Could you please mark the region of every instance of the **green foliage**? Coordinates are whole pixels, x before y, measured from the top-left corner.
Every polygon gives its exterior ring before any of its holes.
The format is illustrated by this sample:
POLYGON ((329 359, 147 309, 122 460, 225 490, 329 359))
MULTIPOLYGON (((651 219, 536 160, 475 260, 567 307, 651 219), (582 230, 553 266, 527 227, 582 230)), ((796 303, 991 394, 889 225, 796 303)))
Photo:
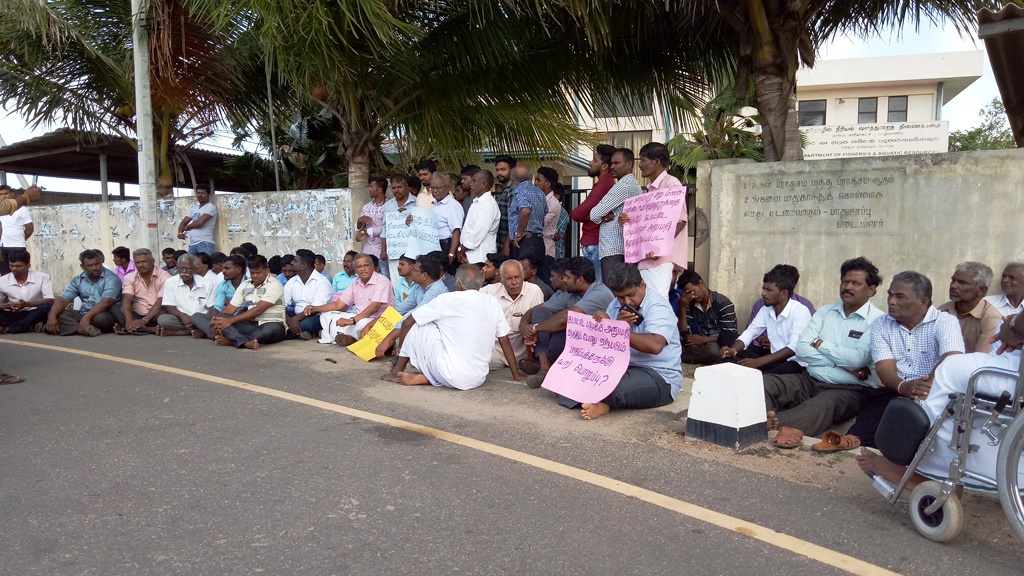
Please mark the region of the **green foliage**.
POLYGON ((1016 147, 1012 132, 1009 126, 1004 105, 999 98, 995 98, 979 112, 981 123, 973 129, 953 131, 949 136, 949 148, 951 152, 982 150, 1006 149, 1016 147))
POLYGON ((740 116, 741 109, 749 105, 749 98, 739 98, 732 86, 721 90, 714 99, 699 108, 684 104, 694 118, 697 125, 693 132, 676 136, 667 143, 671 154, 673 163, 681 169, 687 183, 695 183, 697 163, 706 160, 733 158, 746 158, 760 162, 764 161, 764 152, 759 136, 753 132, 757 118, 749 118, 740 116))

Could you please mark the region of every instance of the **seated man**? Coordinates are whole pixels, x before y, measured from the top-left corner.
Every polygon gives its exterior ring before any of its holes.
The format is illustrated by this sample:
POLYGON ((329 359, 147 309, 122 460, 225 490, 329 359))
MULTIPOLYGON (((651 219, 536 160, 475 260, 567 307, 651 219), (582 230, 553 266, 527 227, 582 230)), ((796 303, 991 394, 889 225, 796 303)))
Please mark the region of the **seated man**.
POLYGON ((397 269, 398 275, 398 280, 393 280, 395 292, 395 303, 397 304, 404 300, 411 293, 414 283, 410 278, 410 274, 415 263, 415 259, 404 255, 399 258, 397 269))
POLYGON ((50 312, 54 299, 51 280, 48 274, 31 269, 31 258, 29 252, 23 249, 8 251, 8 266, 12 272, 0 277, 0 293, 8 300, 0 305, 0 334, 16 334, 29 331, 42 332, 43 326, 50 312))
POLYGON ((404 321, 400 339, 401 349, 394 377, 384 378, 407 386, 428 385, 466 390, 480 386, 486 378, 495 338, 500 342, 514 379, 523 379, 516 368, 513 351, 507 337, 509 329, 499 305, 493 297, 479 292, 482 282, 482 272, 475 266, 466 264, 460 267, 456 274, 456 292, 442 294, 417 309, 404 321), (410 363, 421 373, 405 371, 410 363))
MULTIPOLYGON (((223 280, 218 283, 215 292, 213 307, 218 312, 223 311, 224 307, 230 302, 235 292, 244 280, 243 275, 246 269, 246 262, 244 258, 238 255, 232 255, 225 258, 222 264, 221 273, 223 280)), ((242 309, 247 308, 247 303, 243 303, 242 309)), ((193 336, 199 336, 193 333, 193 336)))
POLYGON ((171 278, 168 272, 155 267, 155 259, 150 249, 142 248, 134 251, 132 256, 137 270, 125 276, 120 307, 114 311, 118 323, 114 327, 114 332, 121 335, 157 333, 157 319, 162 311, 163 288, 167 280, 171 278))
MULTIPOLYGON (((794 291, 790 298, 806 307, 810 315, 814 315, 815 307, 811 301, 795 292, 800 276, 798 269, 793 266, 785 264, 778 264, 772 270, 782 270, 792 275, 794 279, 794 291)), ((767 355, 771 345, 766 331, 758 335, 751 343, 748 347, 749 353, 758 353, 761 355, 767 355)), ((753 305, 748 320, 747 325, 751 324, 754 320, 756 316, 765 305, 764 299, 758 298, 753 305)))
POLYGON ((306 249, 296 250, 295 258, 291 264, 295 274, 284 286, 284 298, 286 310, 295 310, 287 313, 286 325, 288 338, 299 338, 310 341, 320 333, 320 314, 305 315, 303 311, 312 306, 321 306, 333 300, 333 287, 330 280, 315 270, 315 253, 306 249))
POLYGON ((1007 316, 1024 312, 1024 261, 1014 261, 1008 263, 1003 270, 1001 277, 1001 284, 1002 294, 985 296, 985 299, 995 306, 1003 316, 1007 316))
POLYGON ((326 257, 322 254, 314 254, 314 268, 317 272, 326 277, 329 281, 333 281, 329 274, 325 272, 326 264, 326 257))
POLYGON ((125 275, 134 272, 136 268, 132 259, 131 252, 127 247, 119 246, 112 251, 112 261, 114 265, 114 272, 123 283, 125 275))
MULTIPOLYGON (((402 316, 403 321, 418 308, 440 295, 449 291, 440 278, 443 272, 442 260, 434 256, 426 255, 418 258, 413 266, 410 276, 414 283, 413 289, 407 298, 396 304, 395 308, 402 316)), ((375 356, 382 359, 398 340, 402 325, 401 320, 377 347, 375 356)))
MULTIPOLYGON (((865 406, 869 391, 881 385, 871 370, 871 325, 884 313, 869 303, 881 282, 877 268, 862 256, 847 261, 841 265, 840 301, 818 309, 799 337, 796 350, 796 358, 807 365, 807 371, 799 374, 765 374, 763 378, 769 430, 779 429, 774 442, 778 448, 797 448, 806 434, 816 438, 837 424, 853 418, 865 406)), ((825 452, 854 448, 855 444, 834 437, 836 441, 813 449, 825 452)))
POLYGON ((375 270, 373 257, 366 254, 358 254, 354 259, 357 278, 338 299, 320 306, 307 306, 303 312, 307 316, 319 313, 322 331, 319 342, 327 344, 335 343, 341 346, 349 346, 360 338, 366 329, 390 306, 394 305, 394 292, 391 282, 375 270))
POLYGON ((163 286, 163 298, 162 302, 166 312, 158 317, 156 334, 160 336, 171 336, 188 335, 197 330, 192 321, 193 316, 200 313, 207 313, 214 299, 215 288, 209 280, 195 273, 200 257, 187 253, 178 258, 177 264, 179 274, 167 280, 163 286))
POLYGON ((345 291, 353 280, 356 278, 354 266, 354 259, 357 254, 355 251, 350 250, 345 255, 343 259, 343 270, 337 273, 333 278, 333 291, 337 296, 345 291))
POLYGON ((104 332, 112 332, 117 320, 112 312, 119 308, 121 293, 121 282, 113 272, 103 267, 103 255, 99 251, 90 249, 80 253, 79 258, 83 273, 73 278, 60 296, 56 297, 48 317, 45 331, 50 334, 66 336, 74 334, 97 337, 104 332), (68 307, 77 298, 81 299, 81 306, 77 311, 68 307))
POLYGON ((285 339, 285 309, 283 299, 284 288, 270 272, 265 256, 257 255, 249 258, 247 262, 250 277, 241 284, 228 305, 220 313, 198 313, 192 316, 192 324, 204 334, 211 335, 218 346, 231 346, 256 350, 263 344, 272 344, 285 339), (249 306, 245 311, 239 311, 245 303, 249 306))
POLYGON ((283 286, 293 277, 295 273, 292 267, 292 263, 295 258, 295 254, 286 254, 281 256, 280 262, 281 272, 277 274, 276 278, 281 285, 283 286))
POLYGON ((709 289, 698 273, 684 268, 677 279, 677 287, 682 294, 680 299, 679 330, 681 337, 685 338, 682 354, 682 361, 691 364, 714 364, 721 356, 721 347, 730 345, 738 338, 737 321, 733 303, 726 297, 709 289))
POLYGON ((807 308, 790 298, 796 281, 791 272, 778 266, 764 275, 761 295, 765 305, 732 346, 725 346, 721 348, 722 359, 736 359, 740 365, 760 370, 765 373, 792 374, 803 372, 803 364, 794 355, 800 335, 812 316, 807 308), (757 335, 766 330, 770 341, 770 353, 766 354, 745 350, 757 335))
POLYGON ((484 286, 500 282, 500 267, 509 257, 499 252, 500 253, 491 253, 486 255, 486 259, 482 267, 484 286))
POLYGON ((966 352, 989 352, 991 347, 990 341, 1001 321, 1002 315, 994 305, 984 299, 992 280, 993 272, 987 265, 976 262, 964 262, 957 265, 950 282, 949 293, 950 301, 938 307, 939 311, 951 314, 959 321, 966 352))
POLYGON ((545 301, 551 298, 554 292, 550 285, 540 278, 541 260, 541 256, 531 253, 524 256, 519 260, 523 269, 524 281, 532 284, 540 288, 545 301))
POLYGON ((171 247, 167 247, 162 250, 162 260, 164 263, 162 270, 166 272, 170 275, 176 274, 176 266, 177 258, 175 249, 171 247))
MULTIPOLYGON (((510 327, 508 337, 517 363, 528 358, 526 345, 520 327, 521 321, 527 311, 535 307, 543 304, 543 294, 537 285, 524 281, 523 267, 520 261, 509 259, 504 262, 500 269, 501 283, 485 286, 479 291, 496 298, 510 327)), ((490 370, 497 370, 507 366, 504 351, 498 343, 493 350, 490 365, 490 370)))
POLYGON ((889 402, 899 395, 924 399, 931 387, 936 367, 949 356, 964 353, 964 345, 958 322, 949 314, 940 313, 931 303, 932 286, 928 277, 913 271, 905 271, 895 275, 890 284, 887 300, 888 314, 876 319, 871 328, 871 346, 875 372, 882 386, 869 391, 865 408, 860 412, 849 431, 847 444, 859 442, 863 446, 873 447, 876 430, 889 402))
POLYGON ((203 278, 206 285, 215 287, 220 280, 216 271, 213 270, 213 256, 204 252, 200 252, 199 254, 195 254, 196 258, 194 275, 203 278))
POLYGON ((562 284, 565 291, 560 298, 553 297, 542 305, 527 311, 523 319, 522 334, 527 345, 532 345, 539 362, 539 371, 527 380, 527 385, 532 388, 539 388, 548 370, 564 349, 566 328, 569 310, 589 315, 593 315, 608 308, 614 297, 605 285, 596 281, 596 271, 591 261, 584 257, 575 257, 568 260, 568 265, 562 277, 562 284))
MULTIPOLYGON (((681 348, 675 316, 665 297, 647 288, 636 265, 615 262, 610 265, 604 278, 615 298, 606 310, 593 315, 596 321, 612 318, 630 323, 630 359, 628 368, 611 394, 600 402, 582 404, 581 413, 585 420, 595 419, 614 409, 638 409, 659 407, 671 403, 679 393, 683 378, 680 362, 681 348)), ((592 266, 590 260, 582 259, 592 266)))

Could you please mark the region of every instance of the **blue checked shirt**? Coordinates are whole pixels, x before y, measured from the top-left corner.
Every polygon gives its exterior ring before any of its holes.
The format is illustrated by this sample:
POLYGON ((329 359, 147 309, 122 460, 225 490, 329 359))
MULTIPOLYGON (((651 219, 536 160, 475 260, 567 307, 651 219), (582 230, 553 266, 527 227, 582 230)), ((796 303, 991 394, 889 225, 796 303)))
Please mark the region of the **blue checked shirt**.
POLYGON ((620 255, 624 254, 624 248, 623 231, 618 222, 618 216, 622 211, 625 200, 641 194, 642 190, 636 178, 630 173, 618 180, 609 191, 591 211, 590 217, 593 222, 599 224, 599 257, 604 258, 608 256, 620 255), (607 222, 602 222, 602 218, 610 212, 614 213, 614 218, 607 222))
POLYGON ((555 258, 565 258, 565 237, 570 218, 569 214, 563 206, 556 227, 556 235, 560 239, 556 241, 555 248, 555 258))
POLYGON ((85 271, 72 279, 60 296, 72 303, 76 297, 81 299, 80 313, 87 313, 103 299, 110 298, 116 302, 111 306, 118 306, 122 291, 122 283, 116 274, 108 269, 103 268, 103 273, 97 281, 92 283, 85 271))
POLYGON ((952 352, 966 352, 958 321, 953 315, 941 313, 931 305, 925 317, 913 330, 909 330, 887 314, 880 317, 871 325, 871 344, 872 358, 875 363, 886 360, 895 360, 899 378, 906 380, 920 379, 932 373, 942 356, 952 352))
MULTIPOLYGON (((414 285, 409 296, 394 306, 397 311, 402 314, 403 320, 409 316, 416 308, 431 301, 439 295, 449 292, 443 281, 437 280, 428 286, 425 290, 418 284, 414 285)), ((395 325, 395 329, 400 329, 402 325, 401 321, 395 325)))
POLYGON ((540 189, 531 182, 521 182, 515 189, 515 193, 509 205, 508 213, 509 231, 509 237, 514 237, 519 228, 520 209, 528 207, 531 211, 525 232, 535 234, 542 234, 546 214, 548 209, 546 196, 540 189))

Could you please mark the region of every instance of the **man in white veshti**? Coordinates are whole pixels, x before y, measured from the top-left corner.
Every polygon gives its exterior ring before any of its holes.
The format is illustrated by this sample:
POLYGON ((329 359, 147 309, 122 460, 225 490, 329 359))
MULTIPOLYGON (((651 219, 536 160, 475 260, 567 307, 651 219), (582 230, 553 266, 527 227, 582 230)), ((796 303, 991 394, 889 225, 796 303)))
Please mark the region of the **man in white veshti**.
POLYGON ((515 381, 526 379, 518 371, 513 350, 508 338, 510 328, 495 297, 479 292, 483 280, 481 271, 474 265, 463 265, 456 271, 456 291, 440 295, 417 309, 404 321, 400 338, 401 349, 394 377, 387 375, 381 378, 409 386, 430 384, 434 386, 468 390, 480 386, 487 376, 495 338, 499 341, 515 381), (406 370, 410 363, 422 373, 411 373, 406 370))

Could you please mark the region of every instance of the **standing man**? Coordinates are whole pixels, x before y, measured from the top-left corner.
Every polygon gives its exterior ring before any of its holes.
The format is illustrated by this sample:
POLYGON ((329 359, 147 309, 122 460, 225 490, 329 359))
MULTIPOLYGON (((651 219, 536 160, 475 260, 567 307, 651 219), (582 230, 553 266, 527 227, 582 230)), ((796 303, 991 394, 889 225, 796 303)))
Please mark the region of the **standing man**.
POLYGON ((112 332, 117 321, 112 311, 117 310, 121 295, 122 283, 115 274, 103 266, 103 254, 92 249, 81 252, 79 258, 83 273, 73 278, 60 296, 56 297, 48 317, 45 329, 48 334, 66 336, 76 334, 93 337, 105 332, 112 332), (68 306, 78 297, 81 301, 81 306, 77 311, 68 306))
POLYGON ((208 279, 196 273, 198 258, 190 254, 180 256, 177 265, 179 274, 167 280, 163 288, 163 304, 166 313, 158 316, 156 334, 160 336, 171 336, 188 335, 196 330, 192 320, 193 315, 208 312, 214 301, 216 288, 208 279))
MULTIPOLYGON (((360 216, 357 220, 357 230, 355 238, 355 242, 363 242, 363 252, 386 260, 387 256, 382 251, 382 241, 384 210, 387 199, 388 180, 383 177, 372 177, 369 183, 369 192, 371 201, 363 205, 360 216)), ((341 293, 347 286, 347 282, 340 290, 334 290, 341 293)))
POLYGON ((437 171, 437 163, 432 159, 428 158, 418 162, 415 166, 416 172, 423 189, 429 189, 433 177, 437 171))
POLYGON ((497 186, 495 197, 500 212, 500 221, 497 236, 497 246, 505 255, 509 255, 509 239, 508 208, 514 195, 516 184, 512 179, 512 170, 517 166, 517 159, 507 155, 500 155, 495 158, 495 175, 497 186))
POLYGON ((399 277, 397 269, 399 253, 394 259, 389 259, 387 251, 387 238, 388 234, 387 217, 389 213, 404 213, 415 206, 415 200, 410 197, 410 190, 404 175, 396 174, 391 179, 393 197, 385 202, 383 210, 382 239, 380 262, 381 274, 397 282, 399 277))
POLYGON ((116 308, 114 313, 118 321, 114 331, 119 335, 157 333, 157 320, 161 313, 163 302, 163 292, 165 284, 171 277, 170 273, 155 267, 155 258, 149 249, 142 248, 134 250, 133 257, 136 267, 136 271, 125 276, 119 312, 116 308))
POLYGON ((452 185, 449 176, 443 173, 436 173, 431 177, 430 192, 435 201, 434 212, 441 249, 447 256, 445 266, 449 273, 453 274, 459 265, 457 255, 457 251, 460 245, 462 228, 465 215, 461 205, 451 194, 452 185))
POLYGON ((1001 278, 1001 288, 1003 293, 999 295, 991 295, 984 297, 988 302, 995 306, 1003 316, 1007 316, 1024 312, 1024 261, 1011 261, 1004 267, 1001 278))
MULTIPOLYGON (((10 254, 16 250, 26 250, 26 241, 34 233, 34 226, 27 205, 19 206, 12 214, 0 216, 0 225, 2 225, 2 236, 0 236, 0 254, 2 258, 0 262, 0 274, 7 274, 11 271, 9 264, 10 254)), ((0 184, 0 200, 13 198, 13 192, 10 186, 6 184, 0 184)))
POLYGON ((531 171, 526 165, 517 165, 512 172, 515 185, 515 193, 509 205, 508 221, 511 238, 505 241, 510 244, 510 249, 502 252, 513 258, 520 259, 526 254, 535 254, 543 260, 544 250, 543 229, 548 207, 544 193, 531 182, 531 171))
POLYGON ((991 348, 990 340, 994 335, 1001 321, 1002 317, 998 309, 984 298, 987 293, 993 277, 993 271, 987 265, 977 262, 964 262, 957 265, 949 286, 949 295, 950 301, 938 307, 939 311, 951 314, 958 319, 966 351, 988 353, 991 348))
POLYGON ((544 253, 541 261, 540 272, 542 278, 549 278, 551 266, 555 257, 556 250, 555 246, 557 229, 562 210, 561 202, 554 192, 555 187, 558 186, 558 174, 554 169, 547 167, 539 167, 535 179, 535 183, 545 195, 547 207, 542 233, 544 245, 544 253))
POLYGON ((454 188, 452 193, 456 200, 462 205, 464 212, 464 218, 467 216, 474 197, 472 191, 472 177, 480 168, 478 165, 472 164, 463 167, 460 174, 459 185, 454 188))
POLYGON ((0 277, 0 293, 6 297, 6 302, 0 304, 0 334, 17 334, 32 330, 40 333, 49 314, 54 298, 51 280, 48 274, 31 269, 30 254, 25 250, 14 250, 9 255, 10 273, 0 277))
POLYGON ((300 338, 304 340, 312 340, 320 330, 319 314, 304 315, 306 308, 312 306, 321 306, 331 301, 333 296, 333 288, 330 280, 315 270, 314 266, 315 254, 308 249, 298 249, 291 265, 296 274, 284 285, 284 299, 287 316, 286 320, 287 338, 300 338), (288 309, 295 311, 288 315, 288 309))
POLYGON ((490 191, 494 183, 494 176, 489 170, 479 169, 471 176, 472 204, 467 214, 460 236, 460 244, 457 257, 460 262, 480 266, 486 261, 487 255, 497 251, 497 238, 500 226, 501 216, 499 207, 490 191))
POLYGON ((615 149, 612 145, 603 144, 597 146, 590 161, 588 175, 597 179, 587 197, 569 214, 573 221, 582 223, 580 241, 583 256, 589 259, 594 264, 597 275, 597 281, 601 281, 601 263, 599 253, 599 225, 590 219, 590 214, 592 209, 597 206, 615 184, 615 178, 611 172, 611 162, 615 149))
POLYGON ((180 222, 177 235, 179 239, 185 239, 187 234, 189 242, 188 253, 195 255, 203 252, 210 254, 215 253, 214 235, 218 213, 216 208, 210 201, 211 194, 209 188, 203 184, 196 187, 195 194, 199 204, 191 208, 188 215, 180 222))
POLYGON ((589 215, 592 222, 599 225, 599 247, 600 265, 603 276, 614 262, 624 263, 624 245, 622 228, 618 218, 626 199, 642 194, 640 184, 632 174, 634 159, 632 149, 620 148, 613 153, 610 167, 612 175, 618 180, 609 191, 591 210, 589 215))

